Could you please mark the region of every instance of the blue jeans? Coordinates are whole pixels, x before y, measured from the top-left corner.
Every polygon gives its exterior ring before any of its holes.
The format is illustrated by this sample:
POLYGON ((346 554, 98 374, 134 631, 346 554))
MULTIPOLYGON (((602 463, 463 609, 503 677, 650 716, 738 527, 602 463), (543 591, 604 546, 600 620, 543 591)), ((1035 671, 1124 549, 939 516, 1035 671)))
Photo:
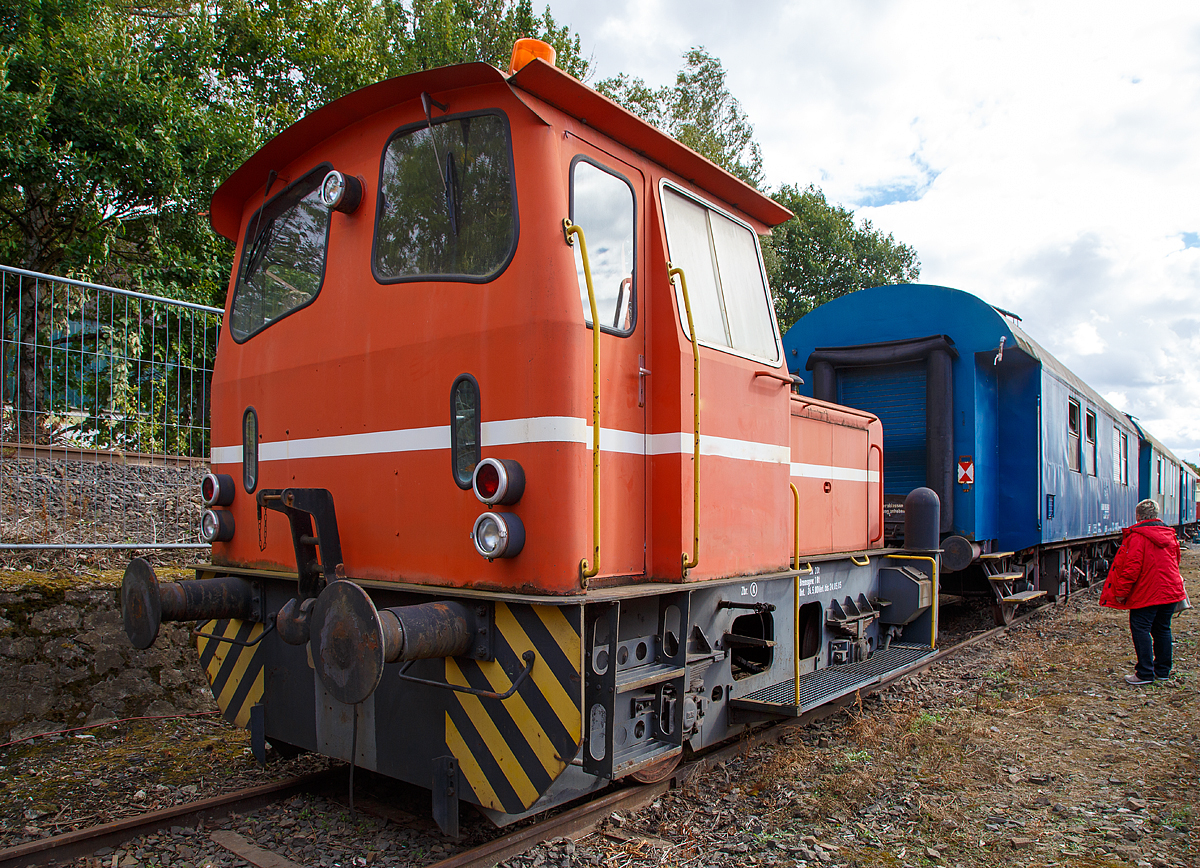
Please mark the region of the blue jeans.
POLYGON ((1177 603, 1168 603, 1130 610, 1130 626, 1137 657, 1135 673, 1142 680, 1165 679, 1169 677, 1172 665, 1172 644, 1171 622, 1177 603))

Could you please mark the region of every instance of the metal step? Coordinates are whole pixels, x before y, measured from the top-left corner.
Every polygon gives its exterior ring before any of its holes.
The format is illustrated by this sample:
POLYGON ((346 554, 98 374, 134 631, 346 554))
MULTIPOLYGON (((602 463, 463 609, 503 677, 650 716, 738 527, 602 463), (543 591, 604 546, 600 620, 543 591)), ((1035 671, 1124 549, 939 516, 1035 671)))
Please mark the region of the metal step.
POLYGON ((652 741, 638 743, 625 750, 618 749, 614 754, 613 776, 614 780, 633 773, 642 768, 665 758, 682 752, 682 746, 661 742, 652 741))
POLYGON ((616 678, 617 692, 624 692, 654 684, 658 684, 682 676, 685 671, 684 667, 676 667, 669 664, 651 664, 618 671, 616 678))
POLYGON ((1007 582, 1025 578, 1024 572, 1017 572, 1013 573, 1007 573, 987 576, 988 580, 992 582, 1007 582))
POLYGON ((981 554, 978 560, 986 560, 1001 559, 1014 556, 1016 552, 996 552, 992 553, 981 554))
POLYGON ((800 703, 796 703, 796 681, 791 679, 761 689, 744 697, 731 699, 729 703, 730 707, 790 716, 797 716, 813 708, 877 683, 895 671, 934 655, 937 650, 923 645, 893 644, 889 649, 875 652, 867 661, 824 668, 802 675, 799 680, 800 703))
POLYGON ((1027 590, 1012 594, 1001 599, 1002 603, 1024 603, 1045 596, 1046 592, 1043 590, 1027 590))
POLYGON ((956 595, 946 594, 938 594, 938 605, 941 607, 961 604, 965 602, 965 597, 956 595))

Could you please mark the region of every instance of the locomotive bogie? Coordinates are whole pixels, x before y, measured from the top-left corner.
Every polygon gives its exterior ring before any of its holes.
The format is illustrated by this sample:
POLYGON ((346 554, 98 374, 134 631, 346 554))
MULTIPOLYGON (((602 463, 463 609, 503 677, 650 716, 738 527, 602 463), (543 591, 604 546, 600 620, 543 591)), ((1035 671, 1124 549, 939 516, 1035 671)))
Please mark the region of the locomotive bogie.
MULTIPOLYGON (((683 755, 725 741, 753 723, 793 715, 868 686, 890 671, 932 653, 936 635, 933 558, 894 552, 828 557, 805 564, 803 570, 692 585, 618 588, 569 599, 480 593, 447 597, 392 583, 334 581, 317 597, 311 640, 295 643, 270 636, 278 616, 297 597, 295 582, 265 574, 227 575, 162 587, 182 599, 186 588, 219 582, 253 589, 258 615, 208 620, 197 629, 200 661, 226 718, 251 730, 254 753, 263 757, 266 746, 314 751, 435 790, 450 761, 458 799, 476 805, 502 824, 683 755), (371 618, 397 614, 413 650, 402 656, 373 645, 363 611, 371 618), (449 617, 459 617, 465 640, 460 648, 441 647, 458 641, 447 626, 449 617)), ((201 611, 180 611, 171 616, 180 620, 201 611)), ((135 573, 153 572, 141 561, 135 573)))

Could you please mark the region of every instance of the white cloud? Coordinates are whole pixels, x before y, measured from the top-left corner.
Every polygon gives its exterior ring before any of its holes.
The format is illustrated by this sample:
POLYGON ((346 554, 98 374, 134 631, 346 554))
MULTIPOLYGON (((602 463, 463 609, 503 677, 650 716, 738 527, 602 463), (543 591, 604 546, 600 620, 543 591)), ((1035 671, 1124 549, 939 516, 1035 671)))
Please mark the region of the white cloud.
POLYGON ((551 12, 581 34, 585 50, 594 52, 599 79, 623 71, 657 86, 672 81, 684 49, 702 44, 723 61, 731 87, 756 127, 770 184, 813 184, 919 251, 923 281, 962 288, 1021 315, 1027 331, 1103 394, 1119 395, 1123 406, 1182 456, 1195 461, 1200 444, 1200 214, 1194 199, 1200 184, 1200 6, 1179 0, 1146 4, 1110 2, 1010 3, 850 0, 735 4, 713 0, 619 0, 607 5, 554 0, 551 12))

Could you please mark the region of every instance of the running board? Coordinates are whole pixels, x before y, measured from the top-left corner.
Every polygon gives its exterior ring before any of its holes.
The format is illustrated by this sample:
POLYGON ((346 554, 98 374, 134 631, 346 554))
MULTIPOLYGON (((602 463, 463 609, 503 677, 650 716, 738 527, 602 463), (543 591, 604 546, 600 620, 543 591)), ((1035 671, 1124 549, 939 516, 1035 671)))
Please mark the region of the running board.
POLYGON ((799 679, 799 704, 796 703, 797 695, 796 681, 792 679, 769 686, 743 697, 730 699, 729 704, 731 708, 795 717, 827 703, 878 683, 896 671, 933 656, 937 650, 924 645, 892 644, 888 649, 876 652, 866 661, 823 668, 803 675, 799 679))

